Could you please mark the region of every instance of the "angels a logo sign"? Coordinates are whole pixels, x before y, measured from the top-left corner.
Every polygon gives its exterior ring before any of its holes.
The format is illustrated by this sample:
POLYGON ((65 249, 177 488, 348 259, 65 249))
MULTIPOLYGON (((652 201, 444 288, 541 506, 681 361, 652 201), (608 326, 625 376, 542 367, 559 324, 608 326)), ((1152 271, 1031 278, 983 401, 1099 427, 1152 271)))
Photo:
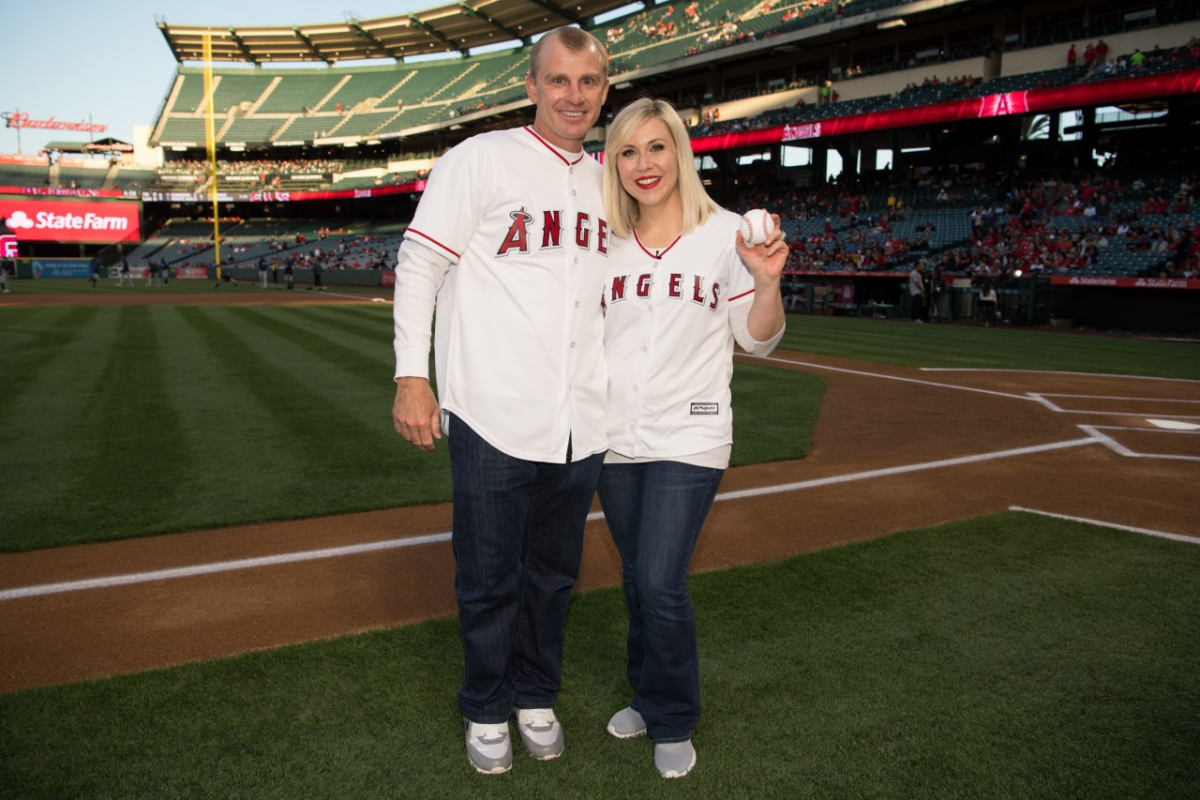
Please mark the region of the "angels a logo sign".
POLYGON ((18 241, 16 236, 11 234, 0 235, 0 259, 13 259, 18 257, 18 241))

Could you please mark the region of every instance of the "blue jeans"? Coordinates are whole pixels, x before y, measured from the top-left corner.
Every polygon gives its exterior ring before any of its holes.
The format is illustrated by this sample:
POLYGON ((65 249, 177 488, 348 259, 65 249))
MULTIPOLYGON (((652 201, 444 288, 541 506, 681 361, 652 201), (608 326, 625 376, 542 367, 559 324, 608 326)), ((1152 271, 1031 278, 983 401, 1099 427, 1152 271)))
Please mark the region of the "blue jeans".
POLYGON ((687 572, 703 523, 715 497, 724 470, 665 461, 636 464, 606 464, 602 470, 598 490, 607 522, 622 559, 623 585, 629 617, 627 645, 627 676, 636 694, 630 704, 645 720, 649 737, 659 743, 686 741, 700 716, 699 667, 694 613, 687 584, 687 572))
POLYGON ((518 460, 495 449, 458 418, 451 416, 448 436, 453 486, 452 547, 456 562, 456 589, 465 665, 465 681, 457 696, 465 718, 482 723, 505 723, 516 708, 553 708, 560 688, 565 616, 582 555, 583 532, 604 454, 598 454, 575 463, 552 464, 518 460))

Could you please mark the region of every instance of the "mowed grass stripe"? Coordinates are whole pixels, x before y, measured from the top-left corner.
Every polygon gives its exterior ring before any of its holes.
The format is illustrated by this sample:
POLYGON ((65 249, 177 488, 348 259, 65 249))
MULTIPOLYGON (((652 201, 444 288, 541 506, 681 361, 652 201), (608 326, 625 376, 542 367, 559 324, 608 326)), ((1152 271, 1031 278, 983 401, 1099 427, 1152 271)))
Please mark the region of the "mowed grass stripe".
POLYGON ((370 342, 363 342, 361 336, 338 327, 328 326, 306 315, 282 314, 276 309, 254 308, 231 308, 231 313, 243 321, 277 337, 279 341, 299 347, 309 355, 361 380, 364 389, 381 384, 390 384, 393 372, 391 350, 378 334, 370 342))
POLYGON ((703 717, 693 734, 701 760, 684 782, 662 782, 653 767, 651 741, 616 741, 603 730, 608 717, 630 699, 624 669, 625 612, 619 587, 573 597, 567 625, 563 691, 555 708, 570 732, 564 758, 540 763, 519 754, 510 775, 477 777, 466 762, 454 693, 462 676, 457 624, 451 619, 161 671, 0 697, 0 779, 13 797, 454 797, 491 796, 766 798, 823 797, 1193 797, 1200 793, 1200 762, 1193 754, 1200 731, 1200 641, 1187 627, 1200 613, 1200 548, 1072 522, 1008 513, 792 558, 691 577, 700 640, 703 717))
POLYGON ((189 456, 181 435, 178 409, 168 399, 162 368, 163 357, 160 333, 151 316, 150 307, 129 305, 116 312, 117 326, 91 400, 82 404, 79 414, 88 433, 78 442, 83 452, 78 471, 62 479, 65 503, 43 510, 50 522, 66 530, 65 542, 92 541, 125 536, 130 532, 158 528, 174 503, 176 493, 190 490, 185 481, 189 456), (137 436, 113 436, 106 433, 114 425, 114 416, 139 429, 137 436))
POLYGON ((916 325, 903 320, 887 321, 839 317, 788 315, 788 327, 781 346, 788 349, 867 361, 918 367, 1056 370, 1200 379, 1200 343, 1151 341, 1114 336, 1032 330, 1025 328, 984 328, 967 325, 916 325))
MULTIPOLYGON (((441 502, 449 498, 448 458, 443 447, 425 459, 400 440, 390 425, 391 377, 383 370, 377 387, 357 374, 312 357, 306 346, 296 343, 290 330, 286 338, 252 323, 253 314, 237 314, 222 308, 181 308, 181 313, 221 365, 224 383, 239 386, 263 409, 268 409, 277 421, 276 440, 287 447, 286 464, 294 477, 287 487, 266 487, 283 494, 282 503, 265 500, 262 507, 276 509, 264 518, 275 519, 381 508, 421 502, 441 502)), ((254 444, 233 436, 229 461, 241 471, 242 454, 254 444)), ((233 519, 253 518, 255 509, 250 508, 233 519)), ((309 332, 305 337, 320 338, 309 332)))
POLYGON ((186 307, 169 307, 176 331, 164 371, 173 403, 185 410, 183 436, 192 458, 187 480, 194 489, 177 501, 172 528, 181 530, 225 525, 236 519, 253 519, 256 513, 268 519, 287 516, 293 504, 288 499, 303 491, 306 478, 295 470, 290 432, 281 424, 278 409, 284 398, 266 404, 243 380, 230 380, 230 361, 242 359, 242 353, 213 346, 187 317, 206 317, 212 309, 186 307))
POLYGON ((119 410, 121 398, 110 396, 101 384, 110 357, 118 342, 119 314, 92 309, 20 309, 20 329, 52 334, 38 339, 46 345, 29 353, 38 363, 32 367, 20 353, 5 353, 0 361, 6 368, 15 361, 14 373, 26 382, 4 403, 5 425, 4 443, 0 450, 0 493, 4 522, 0 529, 0 551, 15 551, 74 542, 90 533, 85 527, 95 516, 80 506, 72 490, 81 479, 96 485, 119 485, 123 476, 90 472, 93 453, 106 447, 106 437, 119 410), (109 418, 97 423, 95 416, 107 411, 109 418))
POLYGON ((387 349, 388 355, 391 359, 393 337, 392 318, 390 314, 368 313, 352 307, 340 306, 304 306, 296 309, 298 316, 330 328, 354 335, 376 344, 383 344, 387 349))
POLYGON ((60 307, 56 308, 29 308, 8 310, 0 318, 4 323, 0 328, 0 366, 4 379, 2 401, 0 404, 0 424, 8 423, 18 401, 25 395, 37 392, 39 377, 60 358, 69 357, 70 348, 81 343, 79 333, 96 315, 97 308, 60 307))

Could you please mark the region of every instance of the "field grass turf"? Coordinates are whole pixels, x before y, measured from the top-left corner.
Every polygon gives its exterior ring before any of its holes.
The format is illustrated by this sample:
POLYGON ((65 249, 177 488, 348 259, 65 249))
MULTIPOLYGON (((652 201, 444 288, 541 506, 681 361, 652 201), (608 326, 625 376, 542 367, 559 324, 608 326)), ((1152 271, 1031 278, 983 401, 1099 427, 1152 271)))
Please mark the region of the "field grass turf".
MULTIPOLYGON (((390 414, 394 393, 390 306, 208 306, 176 305, 14 307, 0 312, 0 367, 6 386, 0 417, 6 440, 0 451, 0 516, 0 551, 17 551, 186 530, 450 501, 449 459, 444 441, 433 454, 420 454, 393 431, 390 414)), ((761 365, 740 364, 735 367, 735 464, 801 458, 808 450, 825 378, 761 365)))
POLYGON ((567 731, 567 753, 557 761, 537 762, 518 751, 511 774, 479 777, 467 765, 454 697, 461 668, 456 622, 445 620, 172 669, 0 697, 0 782, 6 796, 24 798, 384 798, 537 797, 856 798, 979 797, 1183 798, 1200 796, 1200 672, 1200 642, 1190 621, 1200 618, 1200 547, 1026 514, 1007 513, 788 559, 692 577, 700 634, 704 717, 694 733, 700 763, 683 781, 662 781, 654 770, 649 740, 615 741, 603 731, 608 716, 629 700, 623 670, 624 608, 618 588, 574 597, 568 623, 564 686, 558 709, 567 731))

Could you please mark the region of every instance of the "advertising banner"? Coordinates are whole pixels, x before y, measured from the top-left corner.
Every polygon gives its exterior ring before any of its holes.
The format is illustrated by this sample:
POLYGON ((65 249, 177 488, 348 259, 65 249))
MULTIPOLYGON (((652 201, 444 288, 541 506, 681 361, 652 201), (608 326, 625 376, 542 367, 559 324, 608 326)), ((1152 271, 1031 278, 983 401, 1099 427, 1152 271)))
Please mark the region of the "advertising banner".
POLYGON ((382 281, 381 285, 385 287, 395 287, 395 271, 382 271, 382 281))
POLYGON ((1167 289, 1200 290, 1200 280, 1179 278, 1118 277, 1106 276, 1052 276, 1049 281, 1053 285, 1150 289, 1167 289))
POLYGON ((175 276, 180 279, 203 279, 208 277, 208 270, 204 267, 180 267, 175 270, 175 276))
POLYGON ((136 203, 35 199, 27 197, 0 197, 0 216, 6 217, 8 226, 21 242, 56 242, 115 243, 140 241, 140 204, 136 203))
POLYGON ((86 259, 32 259, 30 263, 32 274, 35 279, 68 278, 90 278, 90 261, 86 259))

